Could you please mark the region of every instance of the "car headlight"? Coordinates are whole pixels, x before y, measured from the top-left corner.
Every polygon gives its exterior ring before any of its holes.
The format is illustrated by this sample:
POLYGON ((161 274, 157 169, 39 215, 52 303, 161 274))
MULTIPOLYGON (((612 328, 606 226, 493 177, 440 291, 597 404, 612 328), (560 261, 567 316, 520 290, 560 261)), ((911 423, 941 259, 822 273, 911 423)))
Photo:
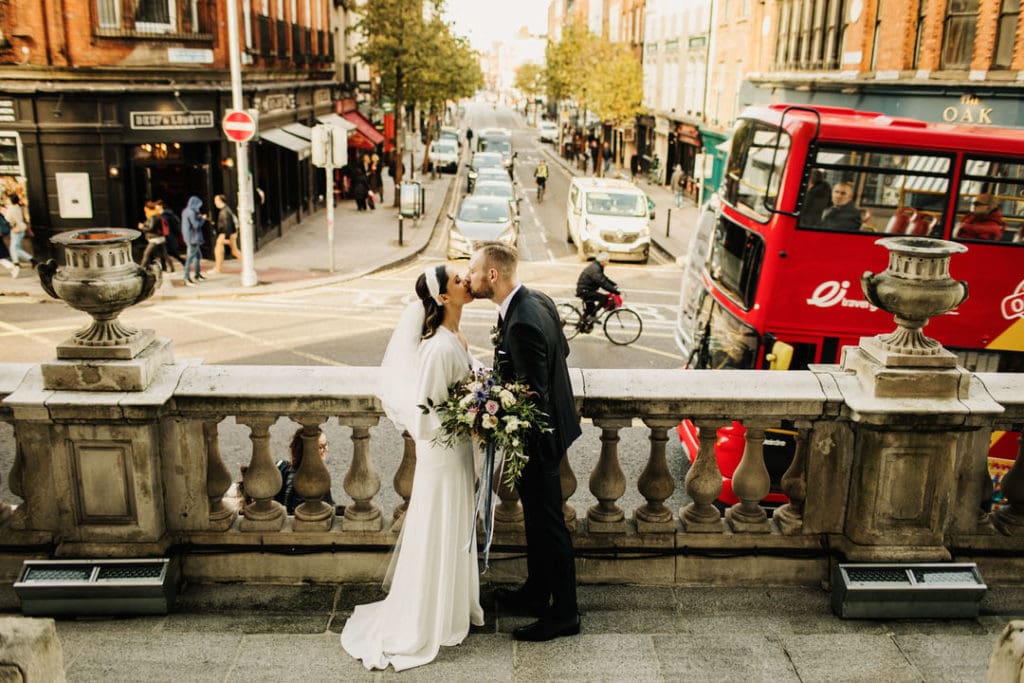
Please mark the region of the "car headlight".
POLYGON ((499 237, 499 241, 509 244, 515 243, 517 236, 517 231, 514 225, 510 225, 505 229, 499 237))
POLYGON ((470 243, 467 237, 462 234, 457 227, 453 227, 449 232, 449 240, 454 243, 467 245, 470 243))
POLYGON ((474 170, 470 169, 468 173, 468 177, 471 179, 475 179, 478 177, 478 173, 474 170))

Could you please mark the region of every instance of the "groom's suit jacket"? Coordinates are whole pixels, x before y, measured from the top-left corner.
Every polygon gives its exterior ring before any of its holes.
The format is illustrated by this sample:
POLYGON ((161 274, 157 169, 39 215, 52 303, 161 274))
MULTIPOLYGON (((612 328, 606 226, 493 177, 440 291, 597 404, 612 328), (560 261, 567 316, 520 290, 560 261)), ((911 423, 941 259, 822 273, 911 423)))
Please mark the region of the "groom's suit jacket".
POLYGON ((538 455, 544 460, 559 460, 581 432, 566 360, 569 349, 554 302, 544 293, 521 287, 510 302, 507 312, 502 323, 495 351, 494 367, 499 376, 507 380, 517 379, 524 382, 538 394, 537 404, 545 414, 552 432, 532 433, 529 442, 529 453, 538 455))

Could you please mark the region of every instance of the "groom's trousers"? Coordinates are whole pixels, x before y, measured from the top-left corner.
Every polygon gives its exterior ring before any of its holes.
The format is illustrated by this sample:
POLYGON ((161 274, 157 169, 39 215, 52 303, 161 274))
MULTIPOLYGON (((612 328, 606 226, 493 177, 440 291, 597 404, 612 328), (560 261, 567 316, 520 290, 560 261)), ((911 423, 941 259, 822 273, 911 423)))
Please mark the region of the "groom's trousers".
POLYGON ((528 575, 525 592, 545 602, 550 597, 552 601, 550 616, 554 618, 574 618, 577 613, 575 563, 571 537, 564 521, 558 461, 546 461, 537 456, 531 456, 517 485, 523 508, 527 545, 527 565, 528 575))

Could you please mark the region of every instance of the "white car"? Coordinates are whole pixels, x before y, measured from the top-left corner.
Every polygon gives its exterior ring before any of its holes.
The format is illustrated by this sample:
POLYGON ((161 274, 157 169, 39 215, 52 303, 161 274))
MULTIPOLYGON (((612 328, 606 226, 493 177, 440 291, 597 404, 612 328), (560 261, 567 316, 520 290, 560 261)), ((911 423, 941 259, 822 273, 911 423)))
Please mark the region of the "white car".
POLYGON ((557 123, 550 121, 541 121, 538 126, 539 134, 539 138, 541 142, 557 142, 559 129, 557 123))
POLYGON ((514 247, 517 243, 519 231, 518 218, 513 208, 514 203, 500 197, 482 196, 467 196, 463 200, 457 215, 448 217, 453 221, 449 231, 447 259, 469 258, 478 244, 485 241, 497 240, 514 247))
POLYGON ((453 172, 457 171, 459 157, 458 146, 453 141, 443 139, 431 143, 428 159, 430 165, 441 171, 449 171, 453 172))

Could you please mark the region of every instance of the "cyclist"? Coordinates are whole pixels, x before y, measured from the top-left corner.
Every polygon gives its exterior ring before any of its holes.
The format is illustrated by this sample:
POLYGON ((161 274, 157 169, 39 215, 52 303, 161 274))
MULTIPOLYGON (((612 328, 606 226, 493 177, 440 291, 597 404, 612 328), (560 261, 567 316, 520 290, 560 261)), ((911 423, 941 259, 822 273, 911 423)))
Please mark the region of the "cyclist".
POLYGON ((577 281, 576 295, 584 302, 584 314, 581 323, 581 330, 586 333, 592 331, 594 321, 599 310, 608 300, 608 294, 600 293, 602 289, 616 295, 620 294, 617 284, 605 275, 604 269, 610 260, 609 254, 602 251, 595 257, 594 261, 587 265, 581 273, 577 281))
POLYGON ((537 186, 537 192, 538 200, 542 201, 546 186, 546 181, 550 173, 545 160, 541 159, 538 163, 534 175, 537 186))

